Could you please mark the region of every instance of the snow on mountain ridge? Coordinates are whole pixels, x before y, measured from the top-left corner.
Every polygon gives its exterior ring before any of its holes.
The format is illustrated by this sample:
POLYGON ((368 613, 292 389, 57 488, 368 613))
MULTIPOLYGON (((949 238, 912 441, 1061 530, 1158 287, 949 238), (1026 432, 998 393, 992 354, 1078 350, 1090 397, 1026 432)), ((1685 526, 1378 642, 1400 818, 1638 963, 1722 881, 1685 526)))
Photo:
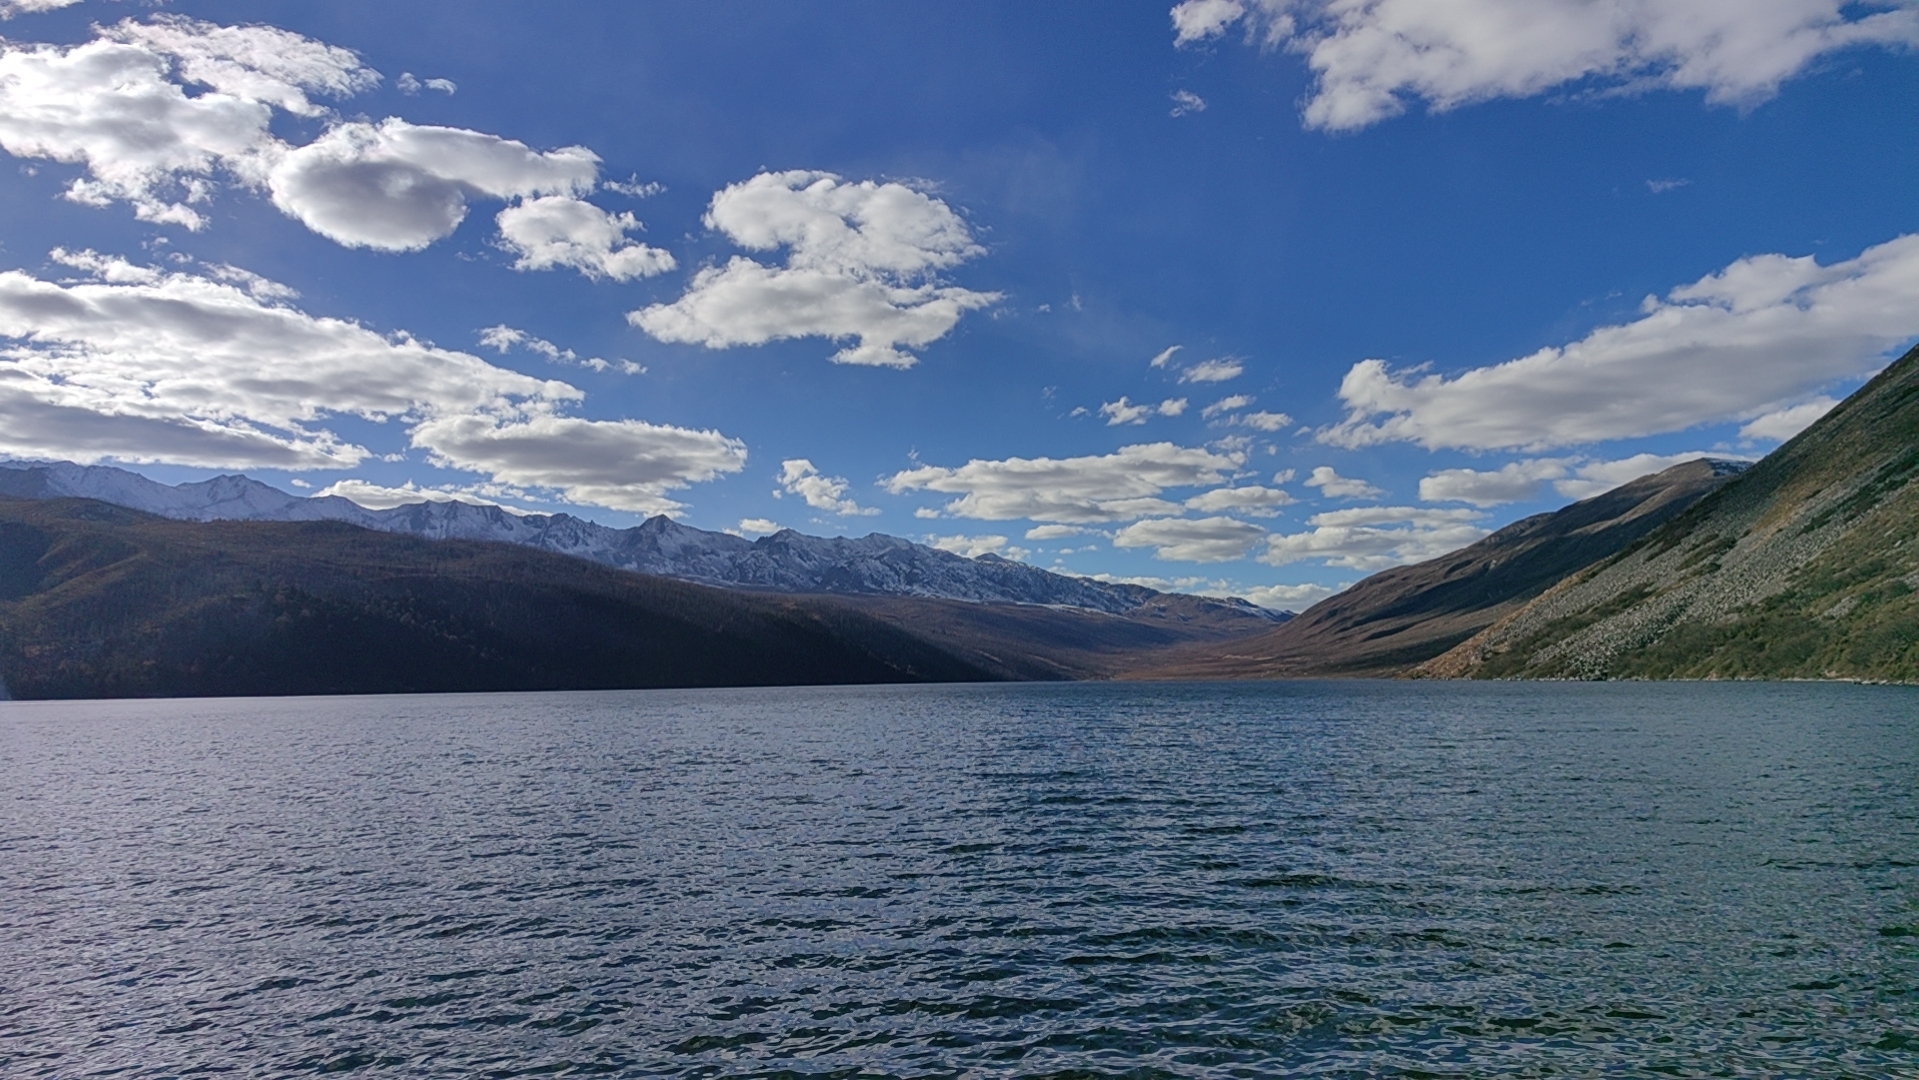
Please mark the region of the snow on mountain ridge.
MULTIPOLYGON (((0 465, 0 494, 26 498, 86 497, 179 520, 342 521, 376 530, 431 539, 462 539, 520 544, 628 570, 719 586, 787 592, 880 594, 999 603, 1046 604, 1125 614, 1161 593, 1141 586, 1110 584, 1058 574, 1002 558, 970 559, 876 532, 860 538, 808 536, 789 529, 755 540, 689 527, 660 515, 632 528, 617 529, 568 515, 512 514, 496 506, 449 501, 426 501, 373 511, 339 496, 301 497, 238 474, 173 487, 118 468, 57 462, 0 465)), ((1242 602, 1214 601, 1239 610, 1258 611, 1242 602)))

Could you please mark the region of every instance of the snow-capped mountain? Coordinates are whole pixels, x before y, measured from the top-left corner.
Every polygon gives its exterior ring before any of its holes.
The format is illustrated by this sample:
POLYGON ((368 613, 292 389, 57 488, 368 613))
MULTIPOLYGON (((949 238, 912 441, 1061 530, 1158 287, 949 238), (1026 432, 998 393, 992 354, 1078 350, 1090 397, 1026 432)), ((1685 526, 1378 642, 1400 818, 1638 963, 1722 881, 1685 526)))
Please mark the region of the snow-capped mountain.
MULTIPOLYGON (((31 499, 85 497, 178 520, 342 521, 376 530, 431 539, 459 539, 513 543, 582 558, 623 569, 713 585, 784 592, 872 594, 1076 607, 1122 615, 1162 594, 1147 588, 1066 576, 991 555, 968 558, 879 533, 860 538, 812 537, 788 529, 756 540, 689 527, 660 515, 632 528, 615 529, 568 515, 519 515, 494 506, 452 501, 431 501, 374 511, 338 496, 300 497, 237 474, 172 487, 118 468, 57 463, 24 463, 0 466, 0 495, 31 499)), ((1243 612, 1283 618, 1236 599, 1212 601, 1243 612)))

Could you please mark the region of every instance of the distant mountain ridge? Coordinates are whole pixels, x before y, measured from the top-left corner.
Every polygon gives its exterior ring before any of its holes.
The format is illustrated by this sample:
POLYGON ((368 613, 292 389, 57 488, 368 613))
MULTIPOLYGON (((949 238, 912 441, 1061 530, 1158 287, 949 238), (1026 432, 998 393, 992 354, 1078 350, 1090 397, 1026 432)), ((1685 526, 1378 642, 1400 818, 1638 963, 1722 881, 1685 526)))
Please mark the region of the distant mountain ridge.
POLYGON ((1255 678, 1398 675, 1436 657, 1518 609, 1571 574, 1619 553, 1742 473, 1746 463, 1700 458, 1635 480, 1597 496, 1515 522, 1469 546, 1425 562, 1382 571, 1317 604, 1280 627, 1221 646, 1194 645, 1151 660, 1157 666, 1132 673, 1135 677, 1255 678))
MULTIPOLYGON (((301 497, 238 474, 170 487, 124 469, 59 462, 0 465, 0 495, 26 499, 88 498, 177 520, 206 521, 339 521, 382 532, 422 538, 503 542, 581 558, 615 568, 703 584, 786 593, 876 595, 1071 607, 1123 615, 1165 595, 1149 588, 1067 576, 992 555, 968 558, 880 533, 858 538, 808 536, 789 529, 755 540, 693 528, 659 515, 631 528, 616 529, 565 514, 516 515, 497 506, 435 500, 374 511, 338 496, 301 497)), ((1280 622, 1287 617, 1238 600, 1201 598, 1203 602, 1280 622)))

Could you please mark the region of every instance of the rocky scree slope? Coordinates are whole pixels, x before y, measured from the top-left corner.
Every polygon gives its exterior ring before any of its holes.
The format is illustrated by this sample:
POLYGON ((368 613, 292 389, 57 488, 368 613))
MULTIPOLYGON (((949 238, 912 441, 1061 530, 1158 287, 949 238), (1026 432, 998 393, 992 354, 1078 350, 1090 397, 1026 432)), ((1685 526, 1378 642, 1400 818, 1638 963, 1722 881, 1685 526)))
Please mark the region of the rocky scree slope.
POLYGON ((1484 631, 1418 669, 1416 674, 1435 677, 1618 678, 1844 678, 1919 681, 1919 484, 1919 350, 1915 348, 1810 427, 1741 475, 1626 551, 1568 579, 1484 631))

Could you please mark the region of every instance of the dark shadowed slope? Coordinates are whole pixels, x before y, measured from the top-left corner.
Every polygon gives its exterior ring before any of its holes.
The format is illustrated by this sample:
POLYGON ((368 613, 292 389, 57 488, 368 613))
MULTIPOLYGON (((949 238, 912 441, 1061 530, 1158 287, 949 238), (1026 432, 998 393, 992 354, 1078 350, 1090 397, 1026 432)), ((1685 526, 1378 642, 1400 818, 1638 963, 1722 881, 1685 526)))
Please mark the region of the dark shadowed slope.
POLYGON ((1381 572, 1320 603, 1275 630, 1221 647, 1193 646, 1170 653, 1130 672, 1136 678, 1262 678, 1399 674, 1452 648, 1580 569, 1621 551, 1723 484, 1743 467, 1739 464, 1701 459, 1646 477, 1556 511, 1523 519, 1472 545, 1435 560, 1381 572))
POLYGON ((951 600, 892 597, 834 597, 830 599, 893 624, 999 677, 1022 680, 1102 679, 1115 677, 1174 647, 1199 644, 1214 646, 1264 633, 1284 616, 1184 595, 1157 594, 1145 602, 1121 614, 1075 607, 971 603, 951 600))
POLYGON ((1573 577, 1422 669, 1435 676, 1919 679, 1919 485, 1919 350, 1915 348, 1813 425, 1742 475, 1621 555, 1573 577))
POLYGON ((575 558, 504 544, 421 540, 338 523, 178 522, 88 500, 0 501, 0 676, 15 697, 227 695, 853 683, 981 679, 995 676, 897 628, 840 605, 801 598, 735 592, 616 570, 575 558))

